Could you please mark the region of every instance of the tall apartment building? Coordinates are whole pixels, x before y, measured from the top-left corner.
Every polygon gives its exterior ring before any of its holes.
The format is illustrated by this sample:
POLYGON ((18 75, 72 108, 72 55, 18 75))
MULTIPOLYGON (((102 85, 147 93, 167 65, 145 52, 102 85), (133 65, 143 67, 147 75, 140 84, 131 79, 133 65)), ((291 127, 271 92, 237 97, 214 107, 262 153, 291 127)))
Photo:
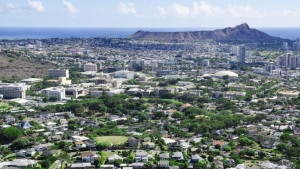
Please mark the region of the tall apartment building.
POLYGON ((299 50, 298 46, 298 42, 293 42, 293 43, 292 47, 294 51, 295 51, 299 50))
POLYGON ((49 69, 48 72, 48 76, 51 77, 64 77, 69 78, 69 70, 67 69, 49 69))
POLYGON ((239 62, 240 64, 244 64, 245 62, 245 55, 246 49, 245 51, 245 46, 239 46, 239 53, 238 58, 239 56, 239 62))
POLYGON ((296 40, 298 47, 297 49, 300 50, 300 38, 297 38, 296 40))
POLYGON ((232 46, 231 49, 231 54, 238 56, 239 52, 239 46, 232 46))
POLYGON ((40 41, 36 41, 36 48, 41 48, 42 46, 42 42, 40 41))
POLYGON ((298 68, 296 67, 300 66, 300 56, 293 56, 289 53, 287 53, 283 56, 279 56, 278 59, 278 64, 279 66, 288 68, 293 69, 298 68))
POLYGON ((268 63, 265 67, 265 71, 268 72, 273 72, 271 71, 276 69, 276 66, 274 62, 272 62, 268 63))
POLYGON ((88 63, 84 65, 84 72, 91 71, 97 71, 97 64, 89 63, 88 63))
POLYGON ((53 96, 58 97, 56 98, 60 101, 64 99, 65 99, 65 88, 61 86, 57 86, 59 87, 53 87, 45 89, 42 90, 42 94, 48 95, 46 96, 49 98, 53 96))
POLYGON ((288 50, 288 43, 287 42, 283 42, 283 46, 282 49, 284 50, 288 50))
POLYGON ((201 65, 202 66, 209 66, 210 63, 209 60, 202 60, 201 65))
POLYGON ((102 68, 102 62, 98 62, 96 63, 97 67, 97 70, 102 70, 103 66, 102 68))
POLYGON ((278 65, 282 67, 285 67, 285 56, 279 56, 278 59, 278 65))
POLYGON ((16 98, 20 98, 22 99, 26 97, 26 91, 28 88, 25 83, 17 83, 13 84, 10 84, 4 85, 0 87, 0 94, 4 95, 3 96, 3 98, 10 99, 16 98))

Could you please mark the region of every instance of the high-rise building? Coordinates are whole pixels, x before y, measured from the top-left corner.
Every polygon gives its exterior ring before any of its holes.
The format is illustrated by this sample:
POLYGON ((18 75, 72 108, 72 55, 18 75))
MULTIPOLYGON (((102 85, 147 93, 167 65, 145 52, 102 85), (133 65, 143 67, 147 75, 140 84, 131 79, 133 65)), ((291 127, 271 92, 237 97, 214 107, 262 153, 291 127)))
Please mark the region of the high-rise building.
POLYGON ((298 57, 297 56, 294 56, 290 57, 290 67, 288 68, 293 69, 297 68, 298 64, 297 66, 298 60, 297 62, 298 57))
POLYGON ((102 62, 97 62, 97 68, 98 70, 102 70, 102 62))
POLYGON ((274 62, 269 62, 265 67, 265 71, 268 72, 273 72, 271 71, 276 69, 276 66, 274 62))
POLYGON ((278 65, 282 67, 285 67, 285 56, 279 56, 278 59, 278 65))
POLYGON ((201 65, 204 66, 209 66, 210 63, 209 60, 205 59, 204 61, 203 59, 201 65))
POLYGON ((299 49, 298 46, 298 42, 293 42, 293 46, 292 47, 294 51, 298 50, 299 49))
POLYGON ((238 56, 239 58, 239 62, 240 64, 244 64, 245 62, 245 55, 246 49, 245 51, 245 46, 239 46, 239 52, 238 56))
POLYGON ((42 46, 42 42, 40 41, 36 41, 36 48, 41 48, 42 46))
POLYGON ((288 43, 287 42, 283 42, 283 46, 282 49, 284 50, 288 50, 288 43))
POLYGON ((69 78, 69 70, 67 69, 49 69, 48 72, 48 76, 51 77, 64 77, 69 78))
POLYGON ((300 38, 297 38, 296 40, 298 47, 297 49, 300 50, 300 38))
POLYGON ((250 51, 246 51, 245 54, 246 59, 248 57, 250 57, 250 51))
POLYGON ((84 72, 93 71, 97 71, 97 65, 92 63, 88 63, 84 65, 84 72))
POLYGON ((231 49, 231 54, 238 56, 239 52, 239 46, 232 46, 231 49))

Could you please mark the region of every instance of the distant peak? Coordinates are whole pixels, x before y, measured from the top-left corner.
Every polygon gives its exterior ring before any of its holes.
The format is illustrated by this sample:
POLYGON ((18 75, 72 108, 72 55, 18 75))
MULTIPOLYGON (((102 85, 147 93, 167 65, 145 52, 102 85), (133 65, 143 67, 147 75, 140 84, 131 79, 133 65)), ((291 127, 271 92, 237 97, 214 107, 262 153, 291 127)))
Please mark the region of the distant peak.
POLYGON ((241 24, 234 27, 236 28, 248 28, 249 30, 249 25, 246 23, 241 24))

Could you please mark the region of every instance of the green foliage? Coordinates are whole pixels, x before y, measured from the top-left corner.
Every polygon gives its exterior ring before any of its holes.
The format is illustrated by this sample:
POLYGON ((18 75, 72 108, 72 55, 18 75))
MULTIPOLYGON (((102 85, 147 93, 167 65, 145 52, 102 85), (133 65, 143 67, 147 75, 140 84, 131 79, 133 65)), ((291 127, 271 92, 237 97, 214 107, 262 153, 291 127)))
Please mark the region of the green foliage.
POLYGON ((30 142, 29 139, 25 138, 20 138, 18 139, 13 141, 11 145, 11 149, 14 150, 19 150, 24 148, 28 146, 29 144, 30 146, 30 142))
POLYGON ((0 130, 0 139, 2 143, 10 143, 10 142, 19 138, 23 136, 23 132, 20 128, 16 127, 8 127, 10 128, 5 128, 0 130))
POLYGON ((239 141, 240 145, 246 146, 244 145, 251 145, 253 143, 252 140, 251 140, 247 137, 242 137, 242 139, 241 137, 239 141))

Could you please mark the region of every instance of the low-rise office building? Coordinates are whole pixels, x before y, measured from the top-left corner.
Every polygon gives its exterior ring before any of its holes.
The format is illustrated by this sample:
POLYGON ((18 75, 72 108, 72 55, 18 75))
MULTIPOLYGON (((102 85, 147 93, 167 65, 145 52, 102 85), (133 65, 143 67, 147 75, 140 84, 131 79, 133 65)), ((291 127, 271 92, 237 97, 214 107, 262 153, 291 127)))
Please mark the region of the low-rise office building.
POLYGON ((57 86, 59 87, 53 87, 45 89, 42 90, 42 94, 44 94, 48 96, 48 98, 52 97, 53 96, 58 97, 56 98, 60 101, 64 99, 65 99, 65 88, 61 86, 57 86))
POLYGON ((28 86, 24 83, 17 83, 13 84, 10 84, 4 85, 0 87, 0 94, 2 94, 4 99, 22 98, 20 99, 22 99, 26 97, 26 90, 27 90, 29 86, 28 86))

